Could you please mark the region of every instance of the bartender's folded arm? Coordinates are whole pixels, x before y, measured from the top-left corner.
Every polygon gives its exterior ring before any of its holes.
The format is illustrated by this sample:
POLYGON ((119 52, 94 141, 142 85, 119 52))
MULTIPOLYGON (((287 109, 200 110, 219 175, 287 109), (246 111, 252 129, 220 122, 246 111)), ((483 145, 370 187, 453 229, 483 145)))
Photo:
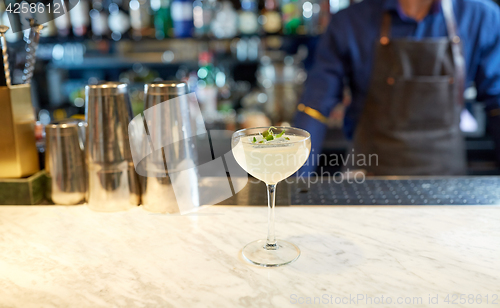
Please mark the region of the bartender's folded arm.
MULTIPOLYGON (((304 92, 295 120, 295 126, 305 129, 311 133, 312 145, 312 155, 321 154, 322 146, 327 128, 324 121, 329 115, 333 107, 342 100, 344 81, 348 80, 352 95, 352 102, 346 112, 344 127, 345 134, 349 139, 353 137, 358 119, 363 108, 369 86, 373 64, 375 47, 378 42, 382 17, 388 11, 392 18, 392 37, 411 37, 417 39, 429 37, 443 37, 448 34, 441 6, 436 4, 422 21, 418 22, 404 15, 397 0, 372 0, 359 3, 333 15, 327 31, 323 35, 317 47, 315 65, 309 73, 304 92)), ((484 103, 490 118, 490 130, 494 136, 497 147, 500 143, 500 10, 497 5, 488 0, 452 0, 466 65, 466 86, 475 82, 478 93, 477 100, 484 103)), ((311 171, 315 169, 310 160, 301 171, 311 171)), ((383 121, 383 119, 373 119, 373 121, 383 121)))

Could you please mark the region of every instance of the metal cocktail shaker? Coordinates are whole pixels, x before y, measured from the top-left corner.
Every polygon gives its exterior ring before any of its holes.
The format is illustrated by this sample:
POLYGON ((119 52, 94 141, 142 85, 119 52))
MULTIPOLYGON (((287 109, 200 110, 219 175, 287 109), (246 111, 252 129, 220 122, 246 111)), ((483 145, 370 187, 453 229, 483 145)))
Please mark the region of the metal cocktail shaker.
POLYGON ((49 191, 50 197, 55 204, 68 205, 77 204, 85 200, 87 189, 87 176, 84 153, 85 123, 75 120, 70 119, 61 121, 54 122, 46 126, 46 170, 50 180, 49 183, 50 187, 49 191))
POLYGON ((145 209, 153 212, 168 213, 187 212, 199 206, 198 175, 196 167, 196 148, 195 144, 196 134, 190 114, 186 83, 174 81, 165 81, 145 85, 145 96, 144 121, 148 129, 149 135, 154 151, 141 162, 143 170, 141 178, 142 202, 145 209))
POLYGON ((111 82, 105 82, 97 85, 89 85, 85 87, 86 97, 86 120, 88 125, 86 137, 86 156, 88 168, 88 206, 92 209, 98 211, 115 211, 124 210, 140 203, 140 188, 131 155, 129 142, 128 127, 132 117, 131 105, 129 99, 127 85, 123 83, 111 82))

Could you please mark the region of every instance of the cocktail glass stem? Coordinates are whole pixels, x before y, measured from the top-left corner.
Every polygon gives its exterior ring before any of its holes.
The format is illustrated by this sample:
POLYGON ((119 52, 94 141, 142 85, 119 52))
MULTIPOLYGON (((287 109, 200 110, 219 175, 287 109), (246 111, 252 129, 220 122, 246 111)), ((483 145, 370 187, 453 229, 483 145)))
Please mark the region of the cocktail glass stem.
POLYGON ((267 184, 268 198, 268 234, 266 246, 265 248, 268 250, 275 250, 278 248, 275 236, 275 196, 276 184, 267 184))

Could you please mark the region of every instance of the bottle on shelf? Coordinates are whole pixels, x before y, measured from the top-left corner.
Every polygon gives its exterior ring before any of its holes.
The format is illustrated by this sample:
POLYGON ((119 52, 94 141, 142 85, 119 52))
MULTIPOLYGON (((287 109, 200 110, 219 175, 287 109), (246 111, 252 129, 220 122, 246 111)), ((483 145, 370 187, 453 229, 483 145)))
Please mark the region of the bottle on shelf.
POLYGON ((151 16, 149 12, 149 8, 150 6, 147 0, 130 0, 129 4, 130 14, 130 22, 132 30, 132 37, 135 39, 139 39, 144 36, 148 36, 152 34, 151 21, 151 16))
POLYGON ((232 3, 229 1, 222 1, 217 7, 215 14, 215 18, 212 20, 211 27, 211 31, 215 37, 220 39, 225 38, 232 38, 237 35, 238 27, 238 16, 234 8, 232 3))
POLYGON ((195 30, 195 37, 204 37, 209 36, 211 31, 210 26, 215 15, 216 0, 195 0, 193 4, 193 19, 195 30))
POLYGON ((108 7, 109 14, 108 21, 108 25, 111 32, 111 38, 116 41, 120 40, 127 32, 130 28, 130 20, 127 8, 127 5, 125 5, 124 0, 110 0, 108 7))
POLYGON ((69 10, 70 21, 74 36, 81 37, 85 36, 88 32, 90 24, 89 9, 89 4, 88 0, 69 0, 69 5, 73 8, 69 10))
POLYGON ((92 8, 89 13, 91 21, 92 39, 97 41, 109 35, 108 18, 108 14, 106 11, 102 0, 92 0, 92 8))
POLYGON ((173 24, 171 12, 171 0, 151 0, 151 8, 153 12, 154 25, 155 31, 155 37, 160 40, 167 37, 173 37, 173 24))
POLYGON ((302 14, 305 31, 306 34, 311 35, 317 35, 321 33, 320 21, 321 13, 321 8, 320 3, 326 1, 320 0, 306 0, 302 5, 302 14))
POLYGON ((279 11, 279 5, 277 0, 265 0, 264 7, 262 11, 262 15, 260 17, 260 22, 264 31, 264 33, 269 34, 277 34, 281 31, 282 25, 282 20, 281 15, 279 11))
POLYGON ((257 4, 255 0, 241 0, 241 9, 239 13, 239 22, 238 26, 240 34, 249 35, 257 34, 259 27, 257 11, 258 11, 257 4))
POLYGON ((217 112, 217 96, 218 92, 217 87, 215 82, 215 78, 213 60, 212 54, 208 51, 204 51, 199 53, 199 68, 197 72, 198 80, 196 89, 198 100, 199 98, 202 113, 207 117, 210 118, 215 116, 217 112))
POLYGON ((302 12, 301 3, 297 0, 282 0, 282 6, 281 11, 282 9, 283 29, 283 35, 294 35, 300 33, 300 28, 302 24, 302 12))
POLYGON ((172 0, 171 7, 171 14, 173 22, 174 29, 174 33, 175 37, 179 37, 183 38, 192 37, 193 33, 193 2, 190 0, 172 0))
POLYGON ((56 17, 54 20, 55 25, 57 29, 57 35, 60 37, 67 37, 71 35, 72 33, 71 27, 72 29, 72 27, 70 19, 70 15, 67 9, 69 6, 69 2, 67 1, 62 0, 58 3, 65 5, 61 5, 61 9, 59 9, 56 14, 55 7, 54 5, 54 16, 56 17))

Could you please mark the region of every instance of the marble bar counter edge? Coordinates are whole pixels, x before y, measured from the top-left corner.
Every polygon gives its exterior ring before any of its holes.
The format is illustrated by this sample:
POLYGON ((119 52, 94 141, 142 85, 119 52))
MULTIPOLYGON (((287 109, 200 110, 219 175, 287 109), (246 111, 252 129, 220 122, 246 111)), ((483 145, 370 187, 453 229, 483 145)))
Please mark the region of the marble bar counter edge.
POLYGON ((267 207, 231 206, 211 206, 187 215, 167 215, 150 213, 138 208, 118 213, 99 213, 82 206, 0 206, 0 307, 301 307, 498 307, 500 303, 500 208, 491 206, 396 206, 309 206, 277 207, 276 226, 277 236, 297 244, 301 250, 301 257, 292 264, 277 268, 262 268, 246 263, 241 256, 241 249, 249 242, 267 237, 267 207))

